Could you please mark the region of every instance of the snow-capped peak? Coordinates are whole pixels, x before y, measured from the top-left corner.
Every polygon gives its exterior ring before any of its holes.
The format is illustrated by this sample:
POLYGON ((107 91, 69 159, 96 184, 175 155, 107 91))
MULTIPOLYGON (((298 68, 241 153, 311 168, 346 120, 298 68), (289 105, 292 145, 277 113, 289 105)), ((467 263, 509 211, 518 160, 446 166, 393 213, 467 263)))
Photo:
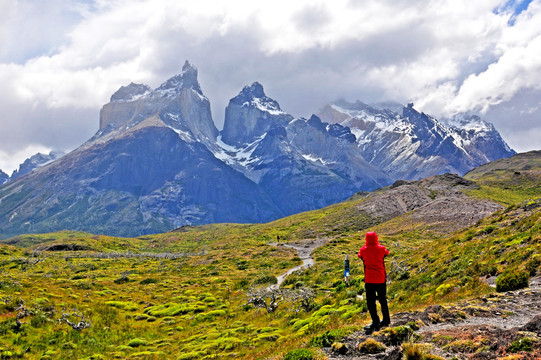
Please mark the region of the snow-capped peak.
POLYGON ((146 96, 150 94, 152 90, 148 85, 142 84, 135 84, 133 82, 126 86, 123 86, 112 95, 110 99, 111 102, 125 102, 134 101, 138 99, 146 96))
POLYGON ((249 86, 245 86, 241 91, 235 98, 231 99, 231 102, 242 106, 243 107, 252 107, 264 112, 270 113, 272 115, 281 115, 286 113, 281 110, 278 102, 266 96, 263 86, 259 82, 255 82, 249 86))
POLYGON ((473 130, 476 132, 491 132, 495 130, 494 126, 490 123, 482 119, 478 116, 465 113, 457 113, 450 118, 442 120, 451 127, 459 129, 463 129, 468 131, 473 130))
POLYGON ((202 94, 202 92, 197 78, 198 72, 197 68, 193 66, 186 60, 181 73, 172 77, 158 87, 155 91, 166 95, 178 93, 181 90, 187 88, 191 88, 197 92, 197 93, 202 94))

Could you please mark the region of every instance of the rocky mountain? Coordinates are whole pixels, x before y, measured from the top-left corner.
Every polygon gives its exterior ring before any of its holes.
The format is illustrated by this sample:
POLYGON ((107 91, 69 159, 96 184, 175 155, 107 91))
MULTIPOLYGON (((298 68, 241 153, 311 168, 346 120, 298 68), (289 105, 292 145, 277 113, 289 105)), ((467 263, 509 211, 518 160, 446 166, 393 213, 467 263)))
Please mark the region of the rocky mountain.
POLYGON ((284 213, 290 214, 309 209, 319 208, 345 199, 360 190, 372 190, 389 184, 393 181, 380 170, 366 162, 356 148, 354 136, 347 127, 322 122, 316 115, 308 119, 297 119, 281 110, 279 104, 266 96, 262 86, 258 82, 246 87, 227 105, 223 132, 218 140, 222 150, 215 155, 258 184, 274 201, 284 213))
POLYGON ((277 218, 284 215, 266 193, 253 182, 214 156, 209 149, 216 144, 217 131, 212 121, 208 99, 203 95, 197 80, 197 70, 186 62, 181 74, 170 79, 153 91, 143 85, 132 84, 117 91, 101 111, 100 128, 94 137, 77 149, 53 163, 46 165, 23 177, 11 181, 0 189, 0 232, 4 235, 65 229, 81 229, 116 235, 138 235, 163 231, 186 224, 198 224, 218 222, 253 222, 277 218))
POLYGON ((12 173, 10 180, 12 180, 29 173, 37 168, 45 165, 63 156, 65 154, 62 152, 56 151, 52 151, 47 154, 38 153, 25 160, 22 164, 19 165, 19 168, 12 173))
POLYGON ((344 200, 359 191, 369 191, 391 184, 396 179, 414 179, 444 172, 462 173, 483 162, 512 153, 491 125, 477 118, 459 117, 450 120, 454 125, 445 125, 409 106, 405 108, 393 103, 371 105, 341 102, 330 105, 309 118, 296 118, 282 110, 278 102, 266 95, 262 85, 256 82, 243 88, 227 105, 223 132, 219 132, 213 122, 209 101, 203 93, 197 78, 197 69, 186 61, 180 74, 172 77, 155 89, 143 84, 131 84, 121 87, 101 109, 98 132, 78 149, 52 162, 44 158, 34 159, 17 171, 18 176, 0 187, 0 236, 70 229, 125 236, 131 236, 166 231, 180 226, 222 222, 266 222, 286 215, 319 208, 344 200), (474 127, 474 123, 481 124, 484 128, 474 127))
POLYGON ((9 175, 4 172, 1 169, 0 171, 0 185, 1 185, 8 181, 9 179, 9 175))
POLYGON ((369 163, 383 170, 394 179, 419 179, 435 174, 440 174, 448 172, 462 175, 473 168, 490 161, 511 156, 515 153, 504 141, 492 125, 475 116, 459 114, 445 123, 414 109, 412 103, 405 107, 395 103, 382 103, 370 105, 361 102, 351 103, 341 100, 324 107, 318 114, 324 121, 349 127, 354 135, 360 152, 369 163))

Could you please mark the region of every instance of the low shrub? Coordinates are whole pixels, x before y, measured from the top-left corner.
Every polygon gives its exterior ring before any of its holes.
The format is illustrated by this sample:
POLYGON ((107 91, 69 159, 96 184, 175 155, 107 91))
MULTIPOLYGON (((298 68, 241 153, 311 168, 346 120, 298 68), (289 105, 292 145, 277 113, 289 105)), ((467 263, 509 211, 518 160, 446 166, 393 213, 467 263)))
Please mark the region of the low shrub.
POLYGON ((141 279, 140 284, 144 285, 149 284, 154 284, 159 282, 159 280, 154 278, 147 278, 142 280, 141 279))
POLYGON ((311 350, 307 349, 296 349, 290 351, 284 355, 283 360, 310 360, 314 359, 314 354, 311 350))
POLYGON ((526 263, 525 267, 528 272, 529 272, 530 276, 534 276, 536 275, 541 264, 541 256, 534 256, 526 263))
POLYGON ((411 327, 407 326, 398 326, 393 328, 387 328, 380 331, 380 335, 381 334, 385 343, 391 345, 398 345, 414 337, 415 333, 411 327))
POLYGON ((204 306, 185 304, 170 303, 166 303, 161 305, 151 306, 145 309, 144 312, 146 314, 157 317, 171 316, 182 315, 189 313, 199 313, 205 310, 204 306))
POLYGON ((430 354, 426 352, 421 344, 411 343, 403 343, 403 350, 404 360, 444 360, 444 358, 434 355, 430 354))
POLYGON ((121 284, 126 283, 131 281, 133 281, 129 279, 128 276, 121 276, 121 277, 114 280, 114 283, 117 284, 121 284))
POLYGON ((248 261, 246 260, 238 260, 236 264, 238 270, 246 270, 248 267, 248 261))
POLYGON ((341 342, 336 342, 331 345, 331 350, 332 348, 333 352, 343 355, 347 353, 348 349, 346 344, 341 342))
POLYGON ((375 354, 383 352, 387 349, 385 345, 371 338, 369 338, 363 342, 358 345, 357 350, 365 354, 375 354))
POLYGON ((193 352, 188 352, 180 355, 177 359, 178 360, 192 360, 197 359, 207 354, 203 351, 191 351, 193 352))
POLYGON ((139 338, 135 338, 135 339, 130 340, 127 345, 132 348, 135 347, 144 346, 148 345, 148 341, 147 341, 144 339, 139 338))
POLYGON ((530 338, 521 338, 512 342, 506 349, 508 352, 515 353, 523 351, 530 352, 533 350, 533 346, 534 340, 530 338))
POLYGON ((254 284, 277 284, 278 280, 276 276, 272 275, 260 275, 262 276, 258 276, 254 281, 254 284))
POLYGON ((105 304, 116 308, 119 309, 123 309, 129 311, 134 311, 138 309, 138 305, 132 302, 116 301, 106 301, 105 304))
POLYGON ((345 330, 328 330, 323 333, 317 336, 312 338, 309 342, 309 346, 320 347, 329 347, 336 341, 342 338, 345 334, 345 330))
POLYGON ((471 340, 456 340, 443 347, 444 350, 455 353, 473 353, 477 351, 481 346, 481 345, 471 340))
POLYGON ((519 289, 524 288, 529 286, 529 275, 527 272, 520 270, 515 270, 511 271, 506 271, 496 279, 496 291, 501 292, 510 291, 519 289))

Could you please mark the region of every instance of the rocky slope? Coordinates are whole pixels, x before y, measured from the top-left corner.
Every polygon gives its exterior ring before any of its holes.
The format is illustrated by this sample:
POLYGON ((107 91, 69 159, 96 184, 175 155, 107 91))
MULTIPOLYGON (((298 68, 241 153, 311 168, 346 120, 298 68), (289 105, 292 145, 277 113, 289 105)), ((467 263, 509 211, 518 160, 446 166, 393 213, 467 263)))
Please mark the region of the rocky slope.
POLYGON ((0 185, 1 185, 8 181, 9 179, 9 175, 4 172, 1 169, 0 171, 0 185))
POLYGON ((20 164, 18 169, 14 171, 10 178, 12 180, 29 173, 35 169, 39 167, 43 166, 58 159, 64 155, 64 152, 52 151, 48 154, 38 153, 25 160, 22 164, 20 164))
POLYGON ((473 168, 493 160, 508 157, 514 154, 492 125, 475 116, 457 115, 446 124, 426 114, 417 112, 410 103, 406 108, 394 103, 387 103, 368 105, 361 102, 351 103, 342 100, 325 106, 318 114, 324 121, 341 124, 350 128, 356 139, 359 150, 365 159, 385 172, 394 179, 419 179, 432 175, 448 172, 462 175, 473 168))
POLYGON ((407 348, 417 348, 417 352, 435 355, 442 359, 500 359, 504 358, 537 359, 541 357, 541 287, 539 287, 539 278, 533 279, 529 289, 512 291, 500 294, 493 294, 470 300, 463 301, 455 305, 448 306, 432 305, 420 311, 404 312, 392 315, 392 326, 368 336, 361 332, 354 333, 340 341, 341 346, 328 347, 324 349, 330 359, 370 360, 368 359, 395 360, 404 359, 403 355, 407 348), (373 346, 374 342, 378 342, 380 347, 373 346))

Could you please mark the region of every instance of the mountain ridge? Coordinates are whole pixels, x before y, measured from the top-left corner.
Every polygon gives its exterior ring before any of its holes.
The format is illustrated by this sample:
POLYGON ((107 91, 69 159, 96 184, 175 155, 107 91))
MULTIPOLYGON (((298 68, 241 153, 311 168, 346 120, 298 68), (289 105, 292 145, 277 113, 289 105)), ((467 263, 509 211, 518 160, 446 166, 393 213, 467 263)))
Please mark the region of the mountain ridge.
MULTIPOLYGON (((412 104, 403 109, 403 115, 396 114, 397 103, 382 103, 372 107, 357 101, 349 111, 338 111, 336 105, 322 117, 296 118, 282 110, 277 101, 266 96, 263 86, 257 82, 243 88, 227 105, 223 131, 218 131, 212 118, 209 100, 203 95, 196 68, 186 61, 181 73, 170 78, 153 90, 148 85, 131 83, 115 92, 100 113, 100 128, 92 138, 61 159, 0 187, 0 232, 6 236, 29 231, 50 231, 59 227, 121 235, 136 235, 164 231, 178 226, 227 221, 264 222, 295 213, 320 208, 346 199, 358 191, 370 191, 390 184, 398 178, 413 179, 444 172, 461 172, 492 156, 482 156, 484 149, 478 150, 475 141, 468 139, 477 156, 466 156, 469 150, 455 143, 463 137, 455 131, 449 135, 446 127, 435 119, 414 109, 412 104), (384 122, 366 121, 351 114, 363 112, 384 122), (122 226, 115 226, 113 219, 121 222, 122 226)), ((464 134, 476 137, 475 129, 465 129, 464 134)), ((463 117, 454 121, 466 123, 469 118, 463 117)))

